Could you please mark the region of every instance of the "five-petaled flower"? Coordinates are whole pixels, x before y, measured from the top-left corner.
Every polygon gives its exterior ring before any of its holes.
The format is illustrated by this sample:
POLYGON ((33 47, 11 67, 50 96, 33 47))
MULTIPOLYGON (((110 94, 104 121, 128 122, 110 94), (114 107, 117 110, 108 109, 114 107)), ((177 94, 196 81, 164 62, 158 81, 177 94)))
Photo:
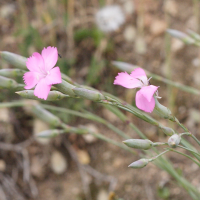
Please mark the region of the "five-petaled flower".
POLYGON ((25 89, 30 89, 36 86, 33 94, 39 98, 46 100, 50 91, 52 85, 54 84, 58 84, 62 82, 61 75, 61 73, 59 67, 53 67, 56 65, 58 58, 58 52, 56 47, 52 47, 48 47, 43 49, 41 54, 37 53, 38 52, 33 53, 33 55, 27 59, 26 65, 30 72, 26 72, 23 77, 25 84, 26 84, 25 89))
POLYGON ((136 105, 138 108, 146 112, 152 112, 155 106, 155 100, 153 96, 156 91, 157 91, 158 87, 153 85, 150 85, 144 70, 140 68, 137 68, 133 71, 132 71, 130 75, 126 72, 122 72, 117 74, 119 75, 115 77, 114 84, 123 86, 123 87, 131 89, 134 88, 141 88, 136 94, 136 100, 135 98, 136 105))

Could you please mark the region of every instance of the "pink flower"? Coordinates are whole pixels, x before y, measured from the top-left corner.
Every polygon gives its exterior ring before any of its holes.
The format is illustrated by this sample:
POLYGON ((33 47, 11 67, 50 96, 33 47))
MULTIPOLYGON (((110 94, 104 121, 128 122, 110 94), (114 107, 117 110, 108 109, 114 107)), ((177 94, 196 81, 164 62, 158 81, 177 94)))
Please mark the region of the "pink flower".
POLYGON ((149 85, 149 80, 148 80, 144 70, 140 68, 137 68, 133 71, 132 71, 130 75, 126 72, 118 73, 118 76, 115 77, 114 84, 123 86, 123 87, 131 89, 134 88, 141 88, 136 94, 136 106, 140 109, 146 112, 152 112, 155 106, 155 100, 153 96, 156 91, 157 91, 158 87, 153 85, 149 85))
POLYGON ((58 58, 58 52, 56 47, 52 47, 48 47, 43 49, 41 54, 37 53, 38 52, 33 53, 33 55, 27 59, 26 65, 30 72, 26 72, 23 77, 25 84, 26 84, 25 89, 30 89, 34 87, 35 87, 34 94, 36 96, 39 98, 46 100, 50 91, 52 85, 54 84, 58 84, 62 82, 61 75, 59 67, 57 67, 53 68, 57 62, 58 58))

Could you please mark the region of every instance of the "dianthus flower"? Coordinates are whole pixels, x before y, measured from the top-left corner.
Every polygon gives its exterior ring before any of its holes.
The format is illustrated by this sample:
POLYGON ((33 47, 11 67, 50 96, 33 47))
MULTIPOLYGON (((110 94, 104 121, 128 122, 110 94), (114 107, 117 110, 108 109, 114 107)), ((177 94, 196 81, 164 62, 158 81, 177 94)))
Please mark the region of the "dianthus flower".
POLYGON ((114 84, 123 86, 123 87, 131 89, 134 88, 141 88, 136 94, 136 100, 135 98, 136 105, 138 108, 146 112, 152 112, 155 106, 155 100, 153 96, 156 91, 157 91, 158 87, 153 85, 150 85, 144 70, 140 68, 137 68, 133 71, 132 71, 130 75, 126 72, 122 72, 117 74, 119 75, 115 77, 114 84))
POLYGON ((54 84, 58 84, 62 82, 61 75, 61 73, 59 67, 53 67, 56 65, 58 58, 58 52, 56 47, 52 47, 48 47, 43 49, 41 54, 37 53, 38 52, 33 53, 33 55, 27 59, 26 65, 30 72, 26 72, 23 77, 25 84, 26 84, 25 89, 30 89, 34 87, 35 87, 34 94, 36 96, 39 98, 46 100, 50 91, 52 85, 54 84))

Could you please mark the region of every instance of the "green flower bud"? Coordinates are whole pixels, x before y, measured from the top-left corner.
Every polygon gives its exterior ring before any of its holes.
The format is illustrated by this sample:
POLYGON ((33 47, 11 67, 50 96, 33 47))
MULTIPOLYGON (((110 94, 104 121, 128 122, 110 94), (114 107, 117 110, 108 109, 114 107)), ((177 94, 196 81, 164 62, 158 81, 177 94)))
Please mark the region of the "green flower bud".
POLYGON ((130 164, 128 167, 135 168, 142 168, 146 166, 149 162, 149 160, 147 159, 143 159, 145 158, 138 160, 130 164))
POLYGON ((9 88, 14 88, 18 87, 19 84, 15 81, 15 80, 0 76, 0 87, 6 88, 11 89, 9 88))
POLYGON ((171 136, 175 134, 175 132, 172 128, 161 126, 163 127, 159 127, 166 135, 171 136))
POLYGON ((188 34, 194 39, 198 41, 200 41, 200 35, 195 32, 191 30, 187 30, 188 34))
POLYGON ((156 97, 154 97, 155 101, 155 106, 154 111, 155 111, 162 117, 166 119, 168 119, 174 122, 175 122, 175 117, 173 116, 172 115, 170 110, 166 107, 159 103, 156 97))
POLYGON ((173 148, 176 148, 179 144, 181 140, 181 139, 180 135, 176 134, 174 134, 174 135, 170 137, 168 141, 168 145, 173 148))
POLYGON ((19 77, 23 76, 26 71, 25 70, 17 69, 1 69, 0 71, 0 75, 8 78, 12 78, 19 77))
MULTIPOLYGON (((60 92, 56 91, 50 91, 48 95, 47 101, 55 101, 60 100, 66 97, 70 97, 67 95, 65 95, 60 92)), ((25 90, 17 92, 16 93, 24 98, 37 100, 44 101, 46 100, 44 100, 39 98, 34 95, 34 91, 32 90, 25 90)))
POLYGON ((83 98, 84 98, 94 101, 98 101, 105 100, 105 97, 99 92, 95 90, 90 90, 88 89, 75 87, 74 90, 73 88, 74 93, 83 98))
POLYGON ((132 148, 139 149, 147 150, 151 148, 153 143, 153 142, 147 139, 129 139, 122 142, 127 145, 127 146, 132 148))
POLYGON ((185 43, 186 44, 194 44, 195 42, 195 40, 186 34, 180 31, 172 29, 167 29, 167 32, 172 36, 179 39, 185 43))
POLYGON ((27 69, 26 64, 27 58, 20 56, 20 55, 5 51, 1 51, 3 52, 0 52, 1 58, 3 58, 3 59, 17 68, 23 69, 27 69))
POLYGON ((65 133, 65 130, 54 129, 52 130, 46 130, 41 132, 36 135, 37 137, 44 138, 50 138, 55 137, 61 134, 65 133))

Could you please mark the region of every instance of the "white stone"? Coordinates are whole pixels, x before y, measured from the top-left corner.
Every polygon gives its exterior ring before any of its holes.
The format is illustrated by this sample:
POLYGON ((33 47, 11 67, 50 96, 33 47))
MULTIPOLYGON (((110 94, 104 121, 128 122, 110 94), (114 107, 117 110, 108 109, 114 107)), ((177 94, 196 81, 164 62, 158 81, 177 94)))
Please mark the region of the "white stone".
POLYGON ((177 2, 176 4, 175 0, 166 0, 165 3, 164 8, 165 6, 165 11, 171 15, 174 16, 176 16, 178 12, 177 6, 177 2))
POLYGON ((200 59, 198 58, 196 58, 192 60, 192 62, 193 66, 198 67, 200 66, 200 59))
POLYGON ((145 54, 147 50, 147 48, 145 40, 143 37, 138 36, 136 39, 135 44, 135 49, 138 54, 145 54))
POLYGON ((3 172, 6 170, 6 164, 4 160, 0 159, 0 171, 3 172))
POLYGON ((1 7, 0 11, 0 15, 2 18, 6 18, 13 14, 16 8, 14 4, 6 4, 2 6, 1 7))
POLYGON ((84 150, 77 150, 77 154, 79 162, 82 164, 89 164, 90 162, 90 157, 88 153, 89 152, 87 152, 84 150))
POLYGON ((124 2, 123 7, 126 14, 133 14, 135 10, 134 1, 132 0, 128 0, 124 2))
POLYGON ((0 121, 8 123, 10 122, 9 111, 9 109, 7 108, 0 108, 0 121))
MULTIPOLYGON (((91 144, 89 143, 93 143, 97 141, 97 138, 94 136, 88 133, 88 134, 83 135, 84 140, 88 143, 91 144)), ((99 133, 99 130, 98 129, 94 124, 90 123, 83 126, 87 127, 91 132, 98 133, 99 133)))
POLYGON ((165 31, 167 27, 167 25, 165 21, 159 20, 153 20, 152 25, 151 23, 150 29, 151 33, 155 36, 157 36, 165 32, 165 31))
POLYGON ((183 49, 183 48, 185 45, 182 41, 176 38, 172 38, 172 43, 171 48, 172 52, 176 52, 182 49, 183 49))
POLYGON ((51 156, 51 167, 52 171, 56 174, 63 174, 67 169, 67 162, 64 156, 58 151, 54 151, 51 156))
POLYGON ((109 199, 109 195, 107 191, 103 189, 102 189, 98 192, 97 196, 97 200, 108 200, 109 199))
POLYGON ((133 42, 135 39, 136 35, 136 31, 135 27, 130 25, 131 26, 127 26, 124 31, 123 34, 124 37, 126 41, 131 42, 133 42))

